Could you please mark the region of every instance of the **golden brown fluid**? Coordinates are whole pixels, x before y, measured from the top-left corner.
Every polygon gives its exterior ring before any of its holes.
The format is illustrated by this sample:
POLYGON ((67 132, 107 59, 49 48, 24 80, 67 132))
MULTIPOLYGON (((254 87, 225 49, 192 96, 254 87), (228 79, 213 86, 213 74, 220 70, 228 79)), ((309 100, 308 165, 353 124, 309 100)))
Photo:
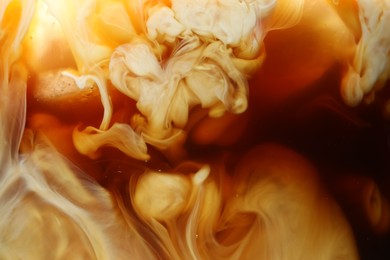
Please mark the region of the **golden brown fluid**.
POLYGON ((388 254, 381 245, 390 234, 389 179, 385 173, 390 172, 389 123, 382 116, 390 96, 387 85, 390 72, 390 34, 385 30, 390 24, 390 4, 388 0, 366 1, 295 0, 217 1, 173 0, 169 1, 73 0, 62 1, 4 0, 0 2, 0 197, 0 259, 364 259, 388 254), (363 244, 367 237, 378 244, 363 244), (372 103, 355 108, 361 102, 372 103))

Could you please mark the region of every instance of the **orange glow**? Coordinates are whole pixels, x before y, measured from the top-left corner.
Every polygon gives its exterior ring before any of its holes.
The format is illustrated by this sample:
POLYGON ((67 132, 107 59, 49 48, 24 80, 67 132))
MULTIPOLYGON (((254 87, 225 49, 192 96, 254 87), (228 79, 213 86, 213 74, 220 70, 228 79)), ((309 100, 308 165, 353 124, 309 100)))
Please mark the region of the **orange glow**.
POLYGON ((363 259, 372 253, 386 253, 362 242, 362 235, 381 242, 390 234, 390 180, 384 172, 389 171, 390 141, 389 123, 390 31, 390 4, 389 0, 311 0, 174 0, 152 1, 96 0, 2 0, 0 4, 0 198, 0 259, 363 259))

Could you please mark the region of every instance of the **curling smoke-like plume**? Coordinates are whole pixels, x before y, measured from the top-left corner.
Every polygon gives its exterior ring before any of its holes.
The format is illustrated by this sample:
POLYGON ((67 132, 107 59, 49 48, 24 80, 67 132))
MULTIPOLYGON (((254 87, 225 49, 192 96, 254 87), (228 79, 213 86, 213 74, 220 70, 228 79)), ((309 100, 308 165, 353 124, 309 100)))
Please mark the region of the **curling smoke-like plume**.
MULTIPOLYGON (((226 113, 240 114, 247 109, 248 78, 260 68, 266 52, 262 44, 264 38, 269 31, 293 26, 299 22, 307 2, 301 1, 98 1, 92 0, 49 1, 16 0, 0 2, 1 36, 0 114, 1 118, 0 140, 3 145, 0 155, 0 206, 0 257, 7 259, 23 258, 142 259, 302 259, 358 259, 353 236, 339 208, 320 186, 315 169, 305 159, 288 149, 271 144, 258 147, 244 156, 236 168, 228 174, 224 161, 201 163, 183 163, 166 171, 160 171, 135 163, 124 170, 127 178, 116 188, 105 189, 75 166, 40 132, 25 128, 28 73, 37 74, 53 70, 81 89, 92 85, 99 90, 103 113, 100 125, 74 128, 73 139, 76 150, 93 159, 98 159, 100 146, 113 146, 131 158, 143 160, 150 159, 147 144, 163 151, 183 142, 186 136, 185 128, 195 106, 207 109, 209 117, 220 117, 226 113), (111 86, 136 102, 136 112, 128 123, 114 122, 112 101, 108 91, 111 86), (44 52, 30 52, 25 50, 39 50, 25 35, 56 41, 67 56, 58 64, 44 52), (49 58, 47 67, 39 64, 41 58, 49 58), (43 32, 47 20, 52 25, 48 33, 43 32)), ((371 75, 370 87, 387 76, 383 65, 383 73, 371 75)), ((359 2, 360 16, 372 6, 359 2)), ((351 67, 360 75, 361 71, 355 58, 351 67)), ((387 1, 380 1, 383 13, 388 12, 387 1)), ((347 91, 346 100, 361 102, 347 91)), ((359 39, 359 46, 365 44, 367 30, 359 39)), ((383 31, 378 37, 388 37, 383 31)), ((380 19, 376 26, 383 26, 380 19)), ((348 82, 349 73, 343 82, 348 82)))

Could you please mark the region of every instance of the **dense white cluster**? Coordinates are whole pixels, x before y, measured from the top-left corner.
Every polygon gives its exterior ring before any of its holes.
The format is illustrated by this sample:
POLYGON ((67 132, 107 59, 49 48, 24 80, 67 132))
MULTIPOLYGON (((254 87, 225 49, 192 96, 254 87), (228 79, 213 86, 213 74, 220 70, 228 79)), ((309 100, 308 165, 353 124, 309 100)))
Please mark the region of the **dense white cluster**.
POLYGON ((359 15, 362 35, 357 44, 354 57, 344 78, 342 84, 342 93, 345 100, 349 105, 354 106, 358 105, 366 95, 370 94, 368 101, 370 102, 374 99, 375 92, 381 89, 390 77, 390 1, 386 0, 382 1, 375 1, 359 0, 359 15))
MULTIPOLYGON (((167 150, 183 143, 193 108, 200 107, 212 118, 221 117, 226 113, 241 114, 248 108, 248 80, 261 66, 266 53, 262 42, 269 31, 291 27, 299 22, 305 10, 320 12, 315 5, 337 5, 336 1, 270 0, 176 0, 148 1, 92 0, 0 0, 0 145, 0 259, 32 258, 69 259, 300 259, 358 259, 352 232, 339 207, 321 187, 317 172, 308 161, 292 150, 273 144, 253 144, 253 149, 241 157, 234 169, 225 169, 229 156, 217 160, 206 158, 204 163, 178 162, 166 171, 147 168, 142 160, 154 159, 147 149, 149 144, 169 158, 167 150), (111 146, 121 151, 121 159, 106 157, 105 168, 118 164, 118 170, 110 177, 122 180, 115 189, 106 189, 73 165, 41 132, 25 128, 28 73, 39 79, 40 84, 52 84, 45 75, 60 81, 61 88, 73 83, 81 89, 94 86, 98 89, 104 110, 99 127, 88 126, 76 127, 72 134, 75 150, 86 160, 85 155, 97 162, 102 146, 111 146), (136 108, 126 122, 115 120, 110 87, 114 88, 136 103, 136 108), (41 50, 39 45, 45 38, 67 57, 56 57, 51 50, 41 50)), ((388 0, 366 1, 358 0, 361 33, 354 48, 354 59, 340 61, 341 66, 348 64, 349 69, 342 82, 343 97, 351 105, 357 105, 365 95, 375 90, 389 78, 390 22, 390 5, 388 0)), ((370 222, 379 222, 382 215, 378 213, 370 222)), ((337 16, 336 24, 342 20, 337 16)))
POLYGON ((209 116, 220 117, 227 111, 233 113, 241 113, 246 110, 248 90, 247 79, 259 68, 264 57, 262 41, 268 31, 274 26, 278 28, 290 26, 298 22, 302 11, 303 1, 296 1, 295 8, 287 9, 290 5, 281 1, 276 9, 277 1, 173 1, 169 3, 130 2, 126 4, 116 1, 84 0, 59 3, 46 1, 53 16, 57 18, 63 29, 63 39, 68 41, 77 65, 77 71, 63 71, 64 75, 72 77, 81 89, 91 80, 98 86, 105 111, 100 129, 75 130, 74 141, 80 152, 93 157, 93 151, 102 146, 121 142, 113 140, 121 137, 108 128, 111 123, 112 108, 107 90, 107 84, 111 83, 120 91, 136 101, 139 114, 134 115, 130 128, 119 126, 123 134, 132 138, 131 146, 121 146, 124 152, 136 158, 146 158, 141 152, 147 143, 161 149, 167 149, 183 141, 183 130, 187 123, 191 109, 197 105, 209 110, 209 116), (279 13, 287 18, 274 24, 263 25, 263 20, 272 15, 278 17, 279 13), (112 30, 116 30, 116 36, 106 39, 112 30), (129 9, 138 14, 135 19, 129 9), (109 135, 110 142, 103 141, 109 135), (104 138, 96 137, 105 134, 104 138), (86 147, 94 143, 93 147, 86 147), (82 140, 81 145, 76 144, 82 140))

